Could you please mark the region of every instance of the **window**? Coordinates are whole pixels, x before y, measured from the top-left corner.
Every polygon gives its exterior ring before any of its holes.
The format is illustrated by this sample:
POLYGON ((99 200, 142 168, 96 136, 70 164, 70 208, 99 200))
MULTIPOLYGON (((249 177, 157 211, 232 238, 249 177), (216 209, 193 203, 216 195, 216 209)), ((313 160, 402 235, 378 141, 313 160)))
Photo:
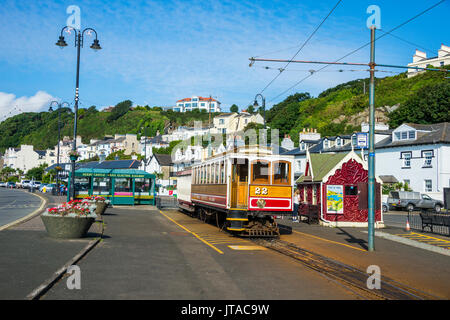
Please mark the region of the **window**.
POLYGON ((440 64, 441 67, 445 66, 444 65, 444 61, 441 61, 440 64))
POLYGON ((408 134, 408 138, 411 139, 415 139, 415 131, 409 131, 408 134))
POLYGON ((150 179, 140 178, 136 178, 135 181, 135 192, 138 193, 144 193, 148 194, 150 192, 151 186, 151 181, 150 179))
POLYGON ((197 103, 192 103, 192 107, 195 108, 197 108, 197 103))
POLYGON ((312 204, 315 205, 317 204, 317 185, 313 185, 312 194, 312 204))
POLYGON ((224 162, 221 162, 220 165, 221 167, 220 171, 221 175, 220 180, 221 178, 220 182, 221 184, 225 184, 226 183, 225 178, 225 167, 224 162))
POLYGON ((93 194, 96 195, 109 195, 110 193, 111 186, 111 182, 110 178, 106 177, 94 177, 93 186, 93 194))
POLYGON ((338 137, 336 140, 336 144, 337 146, 341 146, 341 139, 338 137))
POLYGON ((288 162, 283 162, 279 161, 281 162, 273 162, 273 183, 276 184, 290 184, 290 167, 288 162))
POLYGON ((425 183, 425 192, 432 192, 432 180, 426 180, 424 181, 425 183))
POLYGON ((328 140, 324 140, 324 148, 328 148, 329 146, 329 141, 328 140))
POLYGON ((132 192, 132 179, 130 178, 115 178, 115 187, 114 191, 115 193, 120 192, 132 192))
POLYGON ((405 187, 407 185, 409 188, 411 184, 410 185, 410 180, 409 179, 405 179, 404 182, 405 187))
POLYGON ((302 162, 303 161, 299 160, 297 162, 297 168, 298 170, 296 171, 301 172, 302 168, 302 162))
POLYGON ((411 161, 412 153, 410 152, 402 152, 401 154, 401 158, 403 158, 403 168, 410 168, 411 166, 411 161))
POLYGON ((205 106, 205 103, 200 103, 200 106, 203 107, 205 106))
POLYGON ((357 186, 345 186, 345 196, 354 196, 358 195, 358 193, 357 186))
MULTIPOLYGON (((75 191, 84 191, 87 192, 90 188, 90 178, 88 177, 75 177, 75 181, 74 186, 75 191)), ((81 192, 83 193, 85 192, 81 192)))
POLYGON ((432 165, 433 151, 431 150, 429 151, 422 151, 422 158, 425 158, 424 162, 423 167, 432 167, 432 165))
POLYGON ((406 131, 402 131, 404 132, 401 132, 401 139, 403 140, 407 139, 408 133, 406 131))
POLYGON ((219 119, 219 124, 224 124, 224 119, 219 119))
POLYGON ((352 141, 352 145, 354 146, 357 146, 357 136, 356 135, 352 135, 352 139, 351 137, 352 141))
POLYGON ((269 176, 270 163, 267 161, 256 161, 252 163, 252 182, 255 183, 263 183, 268 184, 270 183, 269 178, 270 174, 269 176))
POLYGON ((395 140, 400 140, 400 132, 395 132, 395 140))

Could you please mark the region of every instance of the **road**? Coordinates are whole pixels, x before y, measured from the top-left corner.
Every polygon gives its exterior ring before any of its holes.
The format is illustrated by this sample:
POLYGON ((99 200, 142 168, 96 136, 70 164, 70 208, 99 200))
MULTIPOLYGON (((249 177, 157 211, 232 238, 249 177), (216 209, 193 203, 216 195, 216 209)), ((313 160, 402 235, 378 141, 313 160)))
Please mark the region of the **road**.
POLYGON ((249 299, 255 300, 264 299, 284 300, 297 299, 358 299, 354 292, 319 273, 279 253, 257 246, 249 240, 236 238, 222 232, 215 226, 207 224, 176 211, 166 211, 134 209, 108 208, 106 217, 105 239, 77 264, 81 271, 81 289, 68 290, 67 285, 67 275, 44 295, 44 299, 179 299, 230 299, 234 300, 249 299))
POLYGON ((14 189, 0 188, 0 226, 2 226, 12 222, 16 220, 26 216, 39 208, 41 204, 42 200, 37 196, 25 191, 14 189))

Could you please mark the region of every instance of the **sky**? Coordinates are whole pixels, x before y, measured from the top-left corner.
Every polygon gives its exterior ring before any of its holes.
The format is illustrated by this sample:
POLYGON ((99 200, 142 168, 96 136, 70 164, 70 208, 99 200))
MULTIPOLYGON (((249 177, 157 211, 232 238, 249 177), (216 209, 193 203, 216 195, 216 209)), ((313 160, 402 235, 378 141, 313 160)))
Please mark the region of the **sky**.
MULTIPOLYGON (((68 45, 63 50, 55 45, 62 28, 71 20, 67 8, 72 5, 80 7, 81 29, 90 28, 96 29, 102 50, 96 51, 89 48, 94 38, 85 32, 80 65, 80 107, 96 106, 100 109, 128 99, 135 105, 172 106, 177 100, 196 95, 214 97, 222 103, 222 110, 227 112, 232 104, 236 104, 242 109, 253 102, 255 95, 262 92, 268 108, 297 92, 308 92, 315 97, 325 89, 350 80, 368 77, 368 73, 364 67, 330 67, 313 75, 292 89, 288 89, 321 65, 291 64, 269 87, 263 90, 285 64, 279 63, 257 62, 249 68, 249 57, 290 59, 336 4, 339 0, 318 0, 188 1, 138 1, 106 1, 92 0, 80 1, 0 0, 0 121, 17 113, 47 110, 51 100, 66 101, 73 104, 75 92, 76 60, 76 49, 74 45, 74 32, 63 34, 68 45), (348 71, 338 72, 340 68, 348 71)), ((377 29, 377 35, 381 35, 411 18, 440 0, 423 1, 409 0, 388 1, 342 0, 315 34, 298 54, 295 59, 333 61, 369 42, 370 32, 366 25, 369 5, 379 5, 381 16, 381 31, 377 29)), ((450 4, 449 0, 398 29, 376 42, 376 63, 405 65, 411 62, 416 48, 426 52, 428 56, 436 56, 441 43, 450 45, 448 22, 450 4)), ((369 59, 369 46, 341 61, 367 63, 369 59)), ((396 73, 378 72, 377 77, 389 76, 396 73)), ((398 73, 399 69, 378 69, 398 73)))

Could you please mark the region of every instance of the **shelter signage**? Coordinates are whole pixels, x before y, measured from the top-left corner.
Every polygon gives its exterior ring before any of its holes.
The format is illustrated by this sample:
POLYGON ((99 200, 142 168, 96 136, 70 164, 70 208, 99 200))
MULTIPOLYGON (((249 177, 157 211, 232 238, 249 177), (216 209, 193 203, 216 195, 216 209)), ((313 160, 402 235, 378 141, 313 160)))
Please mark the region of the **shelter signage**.
POLYGON ((327 191, 326 195, 327 199, 327 212, 333 214, 343 214, 343 186, 341 185, 327 185, 327 191))

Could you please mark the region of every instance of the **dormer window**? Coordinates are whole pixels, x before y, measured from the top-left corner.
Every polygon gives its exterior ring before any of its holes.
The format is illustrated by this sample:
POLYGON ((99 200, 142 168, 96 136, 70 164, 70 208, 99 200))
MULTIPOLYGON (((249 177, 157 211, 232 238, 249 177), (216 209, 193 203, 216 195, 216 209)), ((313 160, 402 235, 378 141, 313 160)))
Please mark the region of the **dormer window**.
POLYGON ((329 141, 328 140, 324 140, 324 147, 325 149, 329 148, 329 141))
POLYGON ((305 142, 301 142, 300 148, 302 149, 300 150, 305 150, 305 142))
POLYGON ((341 146, 341 139, 338 137, 336 140, 336 146, 341 146))
POLYGON ((407 131, 395 132, 394 138, 395 136, 395 141, 408 140, 415 140, 416 138, 416 131, 415 130, 411 130, 407 131))

